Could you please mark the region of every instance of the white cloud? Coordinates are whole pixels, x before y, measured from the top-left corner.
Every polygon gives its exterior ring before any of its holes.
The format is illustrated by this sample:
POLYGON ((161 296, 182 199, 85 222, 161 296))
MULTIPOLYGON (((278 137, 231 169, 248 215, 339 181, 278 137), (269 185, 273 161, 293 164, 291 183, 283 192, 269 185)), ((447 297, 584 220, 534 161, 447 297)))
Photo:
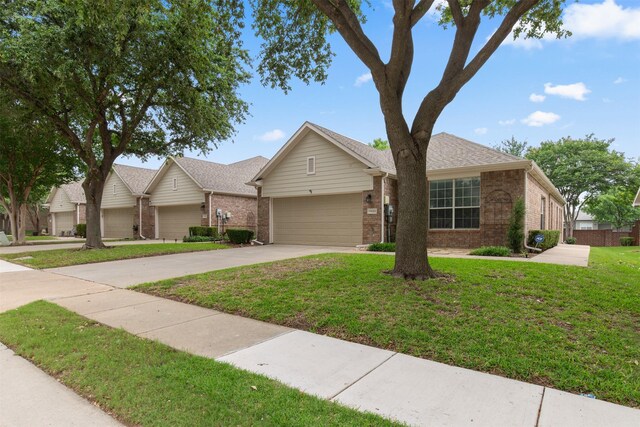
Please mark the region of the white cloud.
POLYGON ((499 119, 498 124, 502 126, 506 126, 515 124, 516 120, 514 119, 509 119, 507 120, 500 120, 499 119))
POLYGON ((277 141, 283 138, 284 138, 285 134, 282 130, 278 129, 274 129, 270 131, 268 131, 259 136, 253 138, 255 139, 266 142, 270 142, 277 141))
POLYGON ((623 83, 627 81, 628 80, 622 77, 619 77, 612 82, 615 84, 619 84, 623 83))
POLYGON ((478 128, 474 129, 474 133, 478 135, 483 135, 487 133, 488 132, 488 128, 484 127, 480 127, 482 128, 478 128))
POLYGON ((543 102, 546 98, 544 95, 540 95, 535 93, 531 93, 533 94, 530 94, 529 99, 530 101, 535 103, 539 103, 543 102))
POLYGON ((613 38, 621 40, 636 40, 640 39, 640 7, 633 8, 631 7, 625 8, 617 4, 615 0, 605 0, 601 3, 587 4, 573 3, 565 9, 563 20, 565 28, 572 32, 572 38, 613 38))
POLYGON ((368 82, 372 80, 372 76, 370 72, 360 75, 355 81, 354 86, 359 87, 368 82))
POLYGON ((544 92, 549 95, 556 95, 564 98, 568 98, 581 101, 586 101, 585 95, 592 92, 590 91, 583 82, 579 82, 574 84, 562 85, 554 85, 550 83, 545 83, 544 88, 544 92))
POLYGON ((560 116, 552 112, 548 112, 536 111, 520 121, 525 124, 529 126, 536 127, 540 127, 549 124, 553 123, 560 119, 560 116))

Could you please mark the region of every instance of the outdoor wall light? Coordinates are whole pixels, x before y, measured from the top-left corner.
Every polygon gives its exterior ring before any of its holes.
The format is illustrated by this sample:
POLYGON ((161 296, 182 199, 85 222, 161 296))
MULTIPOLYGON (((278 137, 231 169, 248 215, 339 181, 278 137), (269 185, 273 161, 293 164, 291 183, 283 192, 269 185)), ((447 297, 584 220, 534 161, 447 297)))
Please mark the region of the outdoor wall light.
POLYGON ((369 192, 365 198, 366 203, 371 203, 372 201, 372 196, 369 192))

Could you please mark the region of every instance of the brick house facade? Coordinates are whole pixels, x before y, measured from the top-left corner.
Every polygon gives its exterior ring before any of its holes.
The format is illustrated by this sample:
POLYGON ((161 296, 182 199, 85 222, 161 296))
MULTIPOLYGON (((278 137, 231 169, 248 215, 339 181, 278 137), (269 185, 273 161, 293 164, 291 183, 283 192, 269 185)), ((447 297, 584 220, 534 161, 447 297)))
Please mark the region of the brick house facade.
POLYGON ((204 212, 201 217, 201 225, 217 227, 221 233, 228 228, 241 228, 251 230, 255 232, 257 228, 257 198, 253 197, 247 197, 219 194, 213 194, 209 195, 205 195, 204 212), (223 222, 216 216, 216 209, 221 209, 223 214, 230 213, 231 217, 223 222), (211 219, 208 217, 211 212, 211 219), (208 204, 211 203, 211 208, 208 204))

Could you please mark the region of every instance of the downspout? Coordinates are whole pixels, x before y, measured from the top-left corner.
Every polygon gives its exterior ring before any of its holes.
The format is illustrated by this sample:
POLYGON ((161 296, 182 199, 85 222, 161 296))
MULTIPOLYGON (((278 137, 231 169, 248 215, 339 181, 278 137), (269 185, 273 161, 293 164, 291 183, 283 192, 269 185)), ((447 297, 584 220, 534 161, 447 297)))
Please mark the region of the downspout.
MULTIPOLYGON (((524 248, 536 252, 542 252, 542 249, 529 246, 527 245, 528 237, 528 223, 527 218, 528 214, 525 213, 524 234, 524 248)), ((525 208, 526 206, 527 197, 528 191, 528 174, 531 169, 530 165, 529 170, 525 169, 524 178, 524 196, 525 208)), ((526 207, 524 211, 527 212, 526 207)))
POLYGON ((385 194, 385 179, 388 175, 388 173, 385 173, 381 178, 381 243, 385 243, 385 214, 384 210, 385 194))
POLYGON ((142 226, 142 197, 139 197, 138 200, 139 200, 138 205, 139 203, 139 224, 138 229, 139 237, 144 240, 148 239, 142 234, 143 227, 142 226))
POLYGON ((80 223, 80 203, 77 203, 76 210, 76 225, 80 223))
POLYGON ((208 204, 208 226, 211 227, 212 227, 212 219, 211 215, 212 211, 211 202, 212 192, 209 193, 208 204))

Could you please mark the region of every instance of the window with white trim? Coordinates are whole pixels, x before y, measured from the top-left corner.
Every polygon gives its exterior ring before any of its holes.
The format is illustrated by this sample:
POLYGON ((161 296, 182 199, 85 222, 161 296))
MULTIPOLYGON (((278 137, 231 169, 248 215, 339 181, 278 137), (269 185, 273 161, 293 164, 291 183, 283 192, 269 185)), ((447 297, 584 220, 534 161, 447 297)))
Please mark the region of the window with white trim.
POLYGON ((477 229, 480 225, 480 177, 467 178, 444 180, 429 181, 429 228, 434 229, 477 229))
POLYGON ((315 160, 316 160, 315 156, 309 156, 311 157, 307 157, 307 175, 311 175, 316 173, 316 164, 315 160))
POLYGON ((176 191, 178 187, 178 180, 177 178, 173 178, 173 190, 176 191))
POLYGON ((546 218, 546 200, 544 196, 541 197, 540 218, 540 230, 545 230, 546 218))
POLYGON ((116 184, 113 184, 113 195, 116 195, 116 184))

